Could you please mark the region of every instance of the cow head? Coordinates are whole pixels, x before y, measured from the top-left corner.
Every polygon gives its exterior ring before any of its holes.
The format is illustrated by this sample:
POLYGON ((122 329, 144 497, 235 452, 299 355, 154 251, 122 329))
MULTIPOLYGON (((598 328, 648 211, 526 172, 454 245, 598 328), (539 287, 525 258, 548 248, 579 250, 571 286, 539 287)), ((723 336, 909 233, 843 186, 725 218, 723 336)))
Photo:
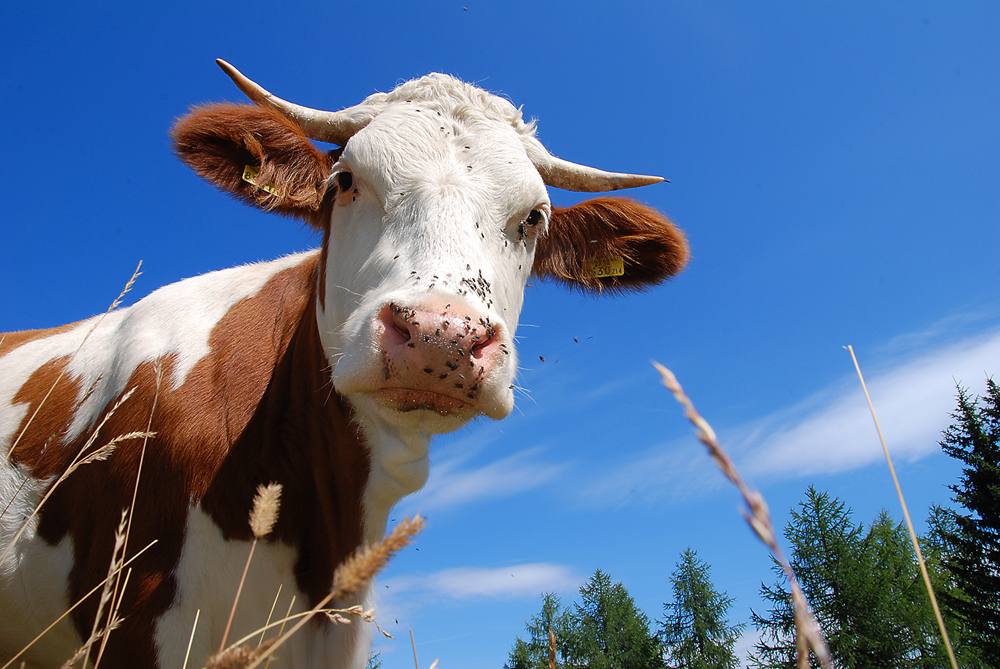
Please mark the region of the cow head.
POLYGON ((499 419, 511 412, 517 362, 513 342, 528 277, 552 279, 593 292, 638 289, 664 281, 682 268, 688 255, 684 236, 659 212, 624 198, 598 198, 564 209, 552 207, 545 184, 577 191, 604 191, 659 182, 660 178, 608 173, 553 158, 534 136, 534 129, 508 101, 448 76, 436 74, 402 84, 389 94, 374 94, 358 106, 339 112, 316 112, 278 99, 220 60, 220 65, 258 106, 212 105, 198 108, 178 122, 172 133, 177 153, 196 172, 220 188, 261 209, 300 217, 323 233, 316 306, 319 331, 336 388, 350 398, 363 416, 405 429, 436 433, 452 431, 479 414, 499 419), (342 148, 322 153, 309 139, 331 142, 342 148), (617 264, 620 271, 597 271, 603 266, 617 264))

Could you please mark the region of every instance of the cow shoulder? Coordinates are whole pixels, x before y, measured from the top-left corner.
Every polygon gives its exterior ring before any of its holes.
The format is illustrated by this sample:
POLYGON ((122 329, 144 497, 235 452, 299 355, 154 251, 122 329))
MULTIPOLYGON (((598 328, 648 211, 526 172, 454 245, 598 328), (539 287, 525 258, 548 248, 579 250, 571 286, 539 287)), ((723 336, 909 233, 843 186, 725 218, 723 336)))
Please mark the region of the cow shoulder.
POLYGON ((627 198, 603 197, 588 200, 569 208, 554 208, 547 234, 537 240, 533 271, 537 277, 556 281, 592 292, 638 290, 658 284, 680 272, 688 260, 689 251, 685 236, 667 217, 657 210, 627 198), (620 261, 618 271, 596 272, 597 265, 613 266, 620 261))
POLYGON ((297 125, 277 113, 249 105, 235 104, 209 104, 193 108, 190 113, 178 120, 171 132, 175 152, 181 160, 207 181, 241 201, 266 211, 295 216, 313 222, 322 204, 334 156, 321 151, 308 139, 297 125))

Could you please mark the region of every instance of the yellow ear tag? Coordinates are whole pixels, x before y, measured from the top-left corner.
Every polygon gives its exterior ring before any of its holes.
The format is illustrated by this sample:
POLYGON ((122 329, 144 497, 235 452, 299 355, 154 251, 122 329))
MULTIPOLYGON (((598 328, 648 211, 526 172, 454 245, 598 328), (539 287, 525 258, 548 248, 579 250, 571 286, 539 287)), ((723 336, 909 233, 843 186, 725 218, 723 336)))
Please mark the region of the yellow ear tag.
POLYGON ((624 275, 624 262, 622 256, 604 256, 594 260, 591 265, 594 277, 599 278, 603 278, 624 275))
POLYGON ((273 195, 278 195, 277 189, 270 185, 261 185, 257 183, 257 179, 259 176, 259 168, 250 165, 246 165, 242 175, 242 180, 255 186, 273 195))

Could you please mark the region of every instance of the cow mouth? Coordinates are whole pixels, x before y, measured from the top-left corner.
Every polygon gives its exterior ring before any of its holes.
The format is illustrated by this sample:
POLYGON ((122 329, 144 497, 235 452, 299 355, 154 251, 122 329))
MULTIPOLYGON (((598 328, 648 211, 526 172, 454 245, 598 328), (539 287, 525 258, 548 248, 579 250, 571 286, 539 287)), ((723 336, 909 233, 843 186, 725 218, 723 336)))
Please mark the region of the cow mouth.
POLYGON ((425 410, 435 412, 442 416, 454 416, 460 414, 467 414, 471 411, 478 411, 473 405, 464 400, 432 391, 403 388, 383 388, 376 391, 375 395, 383 404, 392 409, 402 413, 425 410))

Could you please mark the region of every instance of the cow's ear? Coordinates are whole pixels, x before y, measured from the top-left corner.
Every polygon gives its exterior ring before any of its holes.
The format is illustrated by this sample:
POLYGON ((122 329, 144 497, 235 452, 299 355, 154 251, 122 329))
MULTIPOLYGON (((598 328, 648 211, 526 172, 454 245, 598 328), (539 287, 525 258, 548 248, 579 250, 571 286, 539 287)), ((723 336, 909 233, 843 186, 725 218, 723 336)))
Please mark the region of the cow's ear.
POLYGON ((244 202, 263 210, 300 217, 315 225, 315 213, 321 208, 334 157, 322 152, 306 137, 298 126, 278 114, 248 105, 226 104, 211 104, 195 108, 176 123, 171 133, 175 151, 179 158, 199 175, 217 187, 244 202))
POLYGON ((537 240, 533 272, 539 278, 552 280, 593 292, 639 290, 658 284, 680 272, 688 260, 688 247, 684 234, 658 210, 625 198, 603 197, 589 200, 568 208, 554 208, 547 234, 537 240))

